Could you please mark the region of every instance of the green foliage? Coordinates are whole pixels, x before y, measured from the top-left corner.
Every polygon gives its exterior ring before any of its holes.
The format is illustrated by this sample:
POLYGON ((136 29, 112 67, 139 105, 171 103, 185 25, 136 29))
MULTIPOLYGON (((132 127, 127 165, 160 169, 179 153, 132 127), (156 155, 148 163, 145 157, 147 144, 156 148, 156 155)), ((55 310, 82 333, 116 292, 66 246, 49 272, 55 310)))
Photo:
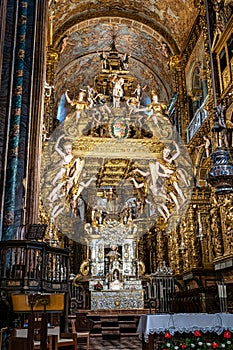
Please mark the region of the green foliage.
POLYGON ((174 336, 169 332, 164 332, 164 342, 159 348, 159 350, 212 350, 216 349, 220 350, 233 350, 233 342, 232 335, 230 331, 224 331, 221 337, 217 337, 213 332, 213 338, 209 341, 204 341, 202 333, 196 329, 190 337, 186 337, 183 341, 177 340, 175 336, 174 336))

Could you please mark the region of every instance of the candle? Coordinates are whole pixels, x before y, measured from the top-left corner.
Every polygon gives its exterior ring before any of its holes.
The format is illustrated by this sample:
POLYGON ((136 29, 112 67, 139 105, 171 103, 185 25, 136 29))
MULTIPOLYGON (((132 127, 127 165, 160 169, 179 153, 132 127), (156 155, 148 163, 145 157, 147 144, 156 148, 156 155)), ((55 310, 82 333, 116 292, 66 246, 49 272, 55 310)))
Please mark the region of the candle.
POLYGON ((160 282, 160 297, 163 298, 163 282, 160 282))
POLYGON ((151 297, 151 286, 152 285, 148 284, 147 285, 148 299, 152 298, 151 297))
POLYGON ((158 297, 157 294, 156 284, 153 285, 154 291, 154 297, 158 297))

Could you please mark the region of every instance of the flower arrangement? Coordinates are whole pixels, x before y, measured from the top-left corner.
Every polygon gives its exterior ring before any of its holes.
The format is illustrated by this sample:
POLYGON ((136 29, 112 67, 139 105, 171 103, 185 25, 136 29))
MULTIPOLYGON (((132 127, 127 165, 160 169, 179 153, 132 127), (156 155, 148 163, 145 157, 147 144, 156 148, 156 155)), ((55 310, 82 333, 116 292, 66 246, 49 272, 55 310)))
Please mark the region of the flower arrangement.
POLYGON ((98 282, 94 284, 94 290, 101 291, 103 288, 103 286, 99 280, 98 282))
POLYGON ((232 335, 230 331, 224 331, 222 335, 217 338, 210 341, 204 341, 202 337, 202 333, 198 330, 193 331, 193 335, 183 341, 179 341, 173 340, 173 335, 169 332, 165 332, 164 336, 165 340, 165 341, 160 347, 159 345, 159 350, 209 350, 216 349, 233 350, 233 344, 232 335))

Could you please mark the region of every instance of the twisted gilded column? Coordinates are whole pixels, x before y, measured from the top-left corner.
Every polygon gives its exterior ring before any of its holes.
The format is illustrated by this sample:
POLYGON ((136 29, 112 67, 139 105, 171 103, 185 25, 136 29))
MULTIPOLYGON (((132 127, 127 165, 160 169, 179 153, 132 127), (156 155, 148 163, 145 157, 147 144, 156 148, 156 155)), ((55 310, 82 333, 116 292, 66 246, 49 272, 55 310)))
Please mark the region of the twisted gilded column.
POLYGON ((168 262, 169 266, 173 271, 176 274, 180 274, 181 272, 180 254, 179 249, 179 229, 177 228, 171 233, 173 234, 169 234, 168 239, 168 262))
POLYGON ((213 189, 212 194, 210 198, 210 202, 212 206, 212 207, 210 211, 210 218, 212 235, 213 243, 214 254, 214 258, 218 258, 222 257, 223 253, 223 242, 221 225, 220 212, 220 208, 221 204, 216 198, 216 196, 213 189))
MULTIPOLYGON (((156 244, 157 258, 157 267, 158 267, 162 266, 164 261, 166 261, 167 249, 165 242, 166 238, 164 235, 164 232, 160 229, 158 230, 157 231, 157 240, 156 244)), ((168 264, 170 263, 168 262, 167 262, 168 264)))
POLYGON ((180 228, 182 238, 186 249, 183 253, 183 270, 188 270, 192 268, 196 268, 201 266, 201 256, 200 245, 198 241, 197 234, 197 219, 195 211, 195 205, 190 205, 190 206, 186 214, 186 216, 185 221, 184 219, 180 228))
POLYGON ((195 6, 199 9, 200 23, 201 23, 202 33, 204 41, 204 52, 205 56, 206 68, 205 72, 206 78, 205 84, 207 85, 208 97, 207 108, 212 118, 213 111, 213 107, 217 104, 218 97, 219 99, 216 82, 217 76, 215 73, 215 67, 217 67, 217 63, 215 57, 209 53, 213 50, 212 49, 210 39, 213 40, 213 33, 214 31, 210 28, 214 29, 215 25, 213 15, 211 18, 210 14, 215 14, 214 9, 213 11, 212 5, 213 5, 211 1, 203 0, 195 0, 194 2, 195 6), (209 23, 209 30, 208 25, 207 20, 209 23), (209 5, 207 9, 208 3, 209 5))
POLYGON ((171 69, 173 73, 173 77, 174 89, 178 94, 178 100, 176 106, 177 113, 180 118, 179 122, 180 128, 180 133, 183 139, 186 139, 186 129, 188 125, 189 121, 188 112, 189 106, 188 108, 187 92, 185 74, 185 61, 184 57, 181 56, 183 55, 175 55, 170 57, 169 63, 170 69, 171 69))
POLYGON ((214 257, 213 254, 212 244, 213 246, 212 232, 210 224, 209 206, 206 203, 201 206, 197 206, 199 207, 197 209, 200 215, 201 231, 201 233, 199 229, 199 236, 202 255, 201 253, 202 260, 202 264, 204 268, 208 268, 211 267, 212 269, 213 260, 214 257))
POLYGON ((223 256, 225 257, 230 255, 233 256, 233 244, 232 240, 233 234, 233 194, 229 194, 225 196, 220 196, 219 200, 220 199, 222 204, 220 207, 221 226, 222 230, 222 238, 223 252, 223 256))
POLYGON ((189 231, 188 242, 189 240, 188 246, 188 250, 190 258, 191 267, 194 268, 201 267, 202 263, 201 255, 202 255, 200 243, 198 240, 197 236, 198 232, 198 217, 195 205, 190 205, 189 209, 187 212, 188 223, 189 231))
POLYGON ((54 108, 55 104, 54 93, 54 89, 55 71, 59 56, 58 52, 49 47, 47 51, 46 73, 46 83, 48 84, 49 88, 50 89, 45 89, 44 110, 44 119, 43 123, 46 130, 49 135, 53 132, 55 126, 54 117, 54 108))

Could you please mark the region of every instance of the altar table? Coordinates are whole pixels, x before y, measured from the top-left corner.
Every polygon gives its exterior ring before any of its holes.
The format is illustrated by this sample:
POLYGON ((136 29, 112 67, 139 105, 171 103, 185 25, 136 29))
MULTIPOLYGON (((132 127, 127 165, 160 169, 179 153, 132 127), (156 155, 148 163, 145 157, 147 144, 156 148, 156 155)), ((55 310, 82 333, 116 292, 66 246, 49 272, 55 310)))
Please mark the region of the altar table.
POLYGON ((204 333, 209 332, 214 332, 219 335, 225 330, 233 331, 233 314, 221 313, 212 314, 202 313, 179 313, 175 314, 164 314, 142 315, 140 318, 138 326, 137 331, 144 345, 142 348, 150 350, 150 349, 154 349, 153 343, 154 341, 154 334, 165 333, 163 332, 169 331, 172 335, 176 332, 181 333, 185 333, 194 332, 195 330, 199 330, 204 333), (147 347, 144 343, 148 343, 147 347))
POLYGON ((123 290, 118 290, 112 291, 114 290, 92 291, 91 294, 91 309, 96 310, 129 309, 144 309, 144 292, 142 289, 136 290, 138 289, 121 289, 123 290))

